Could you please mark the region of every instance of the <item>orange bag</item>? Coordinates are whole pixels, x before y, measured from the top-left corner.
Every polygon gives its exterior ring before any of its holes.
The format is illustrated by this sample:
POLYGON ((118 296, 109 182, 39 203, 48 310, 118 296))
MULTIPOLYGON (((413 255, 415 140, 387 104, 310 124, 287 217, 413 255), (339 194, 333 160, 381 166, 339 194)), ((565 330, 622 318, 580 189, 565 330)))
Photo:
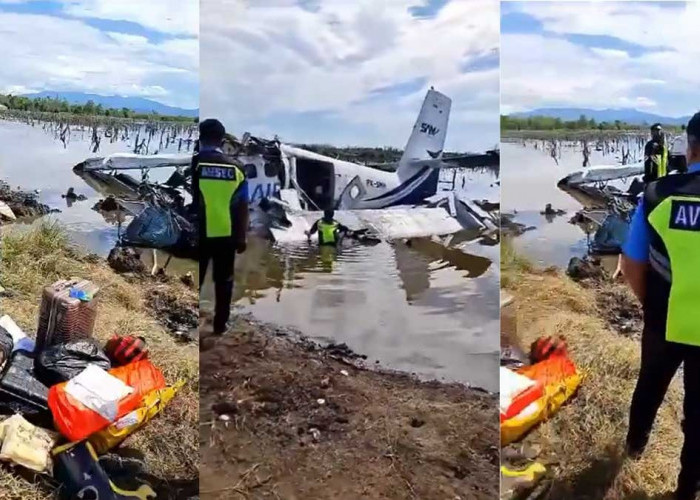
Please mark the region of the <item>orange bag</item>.
MULTIPOLYGON (((66 382, 50 387, 48 398, 48 403, 57 430, 70 441, 80 441, 109 426, 112 422, 81 403, 65 392, 66 382)), ((163 389, 166 385, 163 375, 149 360, 141 360, 124 366, 112 369, 107 372, 135 390, 132 393, 119 400, 116 420, 139 407, 145 395, 154 390, 163 389)))

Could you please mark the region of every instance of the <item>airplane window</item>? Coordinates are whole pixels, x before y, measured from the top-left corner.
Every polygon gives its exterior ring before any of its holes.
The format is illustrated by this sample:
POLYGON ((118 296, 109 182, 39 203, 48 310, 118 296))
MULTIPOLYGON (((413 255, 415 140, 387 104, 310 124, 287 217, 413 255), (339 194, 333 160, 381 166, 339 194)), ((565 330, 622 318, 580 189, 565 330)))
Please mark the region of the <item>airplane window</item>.
POLYGON ((246 177, 246 178, 251 179, 257 178, 257 168, 255 164, 247 164, 245 165, 244 166, 244 170, 246 177))
POLYGON ((279 170, 279 166, 278 162, 274 161, 267 161, 264 165, 264 172, 266 177, 274 177, 278 176, 279 170))
POLYGON ((350 197, 353 198, 353 199, 358 197, 360 193, 360 189, 356 186, 355 185, 351 187, 350 192, 350 197))

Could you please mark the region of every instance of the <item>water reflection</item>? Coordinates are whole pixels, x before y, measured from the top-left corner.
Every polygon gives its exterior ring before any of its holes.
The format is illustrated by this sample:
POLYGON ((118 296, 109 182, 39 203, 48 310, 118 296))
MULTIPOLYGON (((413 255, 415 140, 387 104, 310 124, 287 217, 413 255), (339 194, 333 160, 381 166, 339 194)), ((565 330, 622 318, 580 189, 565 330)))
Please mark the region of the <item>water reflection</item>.
MULTIPOLYGON (((497 388, 498 317, 498 247, 482 246, 470 235, 459 235, 448 249, 437 241, 422 239, 369 246, 346 240, 339 249, 306 244, 282 248, 258 238, 250 238, 246 253, 236 256, 236 285, 233 301, 257 316, 273 323, 289 325, 319 340, 348 343, 353 349, 382 361, 383 365, 398 369, 417 372, 425 377, 445 377, 493 389, 497 388)), ((202 292, 202 309, 211 308, 212 288, 210 280, 206 280, 202 292)))

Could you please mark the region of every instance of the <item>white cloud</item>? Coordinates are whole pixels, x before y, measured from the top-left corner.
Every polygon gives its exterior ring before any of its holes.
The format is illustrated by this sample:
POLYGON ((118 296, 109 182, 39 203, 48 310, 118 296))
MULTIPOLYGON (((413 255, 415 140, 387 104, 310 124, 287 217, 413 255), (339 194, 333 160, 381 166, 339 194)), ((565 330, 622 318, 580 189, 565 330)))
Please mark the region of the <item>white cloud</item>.
MULTIPOLYGON (((201 12, 202 25, 207 27, 201 34, 201 98, 203 115, 219 115, 236 134, 248 130, 270 130, 270 121, 263 118, 292 113, 331 111, 349 124, 364 124, 367 130, 366 143, 402 145, 409 134, 425 91, 431 85, 453 97, 453 115, 448 140, 456 148, 491 148, 498 138, 498 71, 463 74, 460 69, 468 54, 478 55, 498 47, 498 2, 491 0, 457 0, 446 5, 434 19, 414 19, 407 8, 417 4, 416 0, 399 0, 348 2, 341 0, 323 0, 317 12, 311 12, 290 1, 250 2, 249 6, 231 0, 208 0, 201 12), (368 100, 374 90, 416 80, 426 78, 425 86, 413 95, 401 96, 389 93, 368 100)), ((304 137, 308 141, 319 140, 315 137, 304 137)))
POLYGON ((150 29, 169 34, 196 36, 199 32, 199 0, 57 0, 63 4, 65 13, 79 17, 90 17, 104 19, 134 22, 150 29))
POLYGON ((141 36, 110 32, 105 33, 80 21, 49 16, 0 12, 0 41, 5 55, 0 70, 0 92, 20 92, 48 90, 75 91, 156 98, 167 104, 188 107, 198 107, 198 96, 194 90, 198 83, 198 43, 195 38, 167 40, 161 43, 153 43, 141 36))
POLYGON ((613 107, 635 107, 670 116, 685 115, 697 111, 697 87, 700 80, 700 46, 689 41, 697 38, 697 22, 700 17, 700 3, 689 2, 684 10, 658 6, 654 4, 598 2, 578 3, 551 2, 547 3, 530 2, 517 5, 519 9, 541 21, 545 30, 562 35, 571 34, 614 36, 626 42, 656 50, 633 57, 618 48, 589 49, 565 40, 534 34, 503 34, 501 38, 502 62, 502 111, 509 112, 548 106, 613 107))

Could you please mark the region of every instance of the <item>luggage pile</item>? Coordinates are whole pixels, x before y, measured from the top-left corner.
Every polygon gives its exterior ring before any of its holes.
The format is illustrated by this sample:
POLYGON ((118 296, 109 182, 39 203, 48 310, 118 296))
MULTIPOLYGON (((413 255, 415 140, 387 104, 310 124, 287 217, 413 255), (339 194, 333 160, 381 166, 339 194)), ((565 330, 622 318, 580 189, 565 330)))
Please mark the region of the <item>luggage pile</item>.
POLYGON ((89 281, 72 279, 59 281, 44 289, 35 340, 31 338, 7 315, 0 317, 0 462, 51 476, 59 483, 59 496, 66 499, 81 498, 117 499, 128 498, 155 499, 155 492, 145 484, 135 491, 124 491, 115 486, 100 464, 99 457, 118 447, 123 441, 157 415, 183 385, 182 381, 168 387, 161 371, 150 361, 145 340, 140 337, 115 335, 103 346, 92 337, 99 303, 99 288, 89 281))
POLYGON ((569 356, 564 338, 541 337, 531 345, 529 359, 521 362, 511 359, 500 368, 500 404, 501 446, 506 448, 502 451, 501 480, 502 478, 502 499, 535 499, 544 494, 548 484, 542 480, 548 472, 545 466, 536 460, 538 454, 532 445, 522 442, 532 428, 552 417, 562 406, 574 396, 581 383, 582 375, 569 356))

